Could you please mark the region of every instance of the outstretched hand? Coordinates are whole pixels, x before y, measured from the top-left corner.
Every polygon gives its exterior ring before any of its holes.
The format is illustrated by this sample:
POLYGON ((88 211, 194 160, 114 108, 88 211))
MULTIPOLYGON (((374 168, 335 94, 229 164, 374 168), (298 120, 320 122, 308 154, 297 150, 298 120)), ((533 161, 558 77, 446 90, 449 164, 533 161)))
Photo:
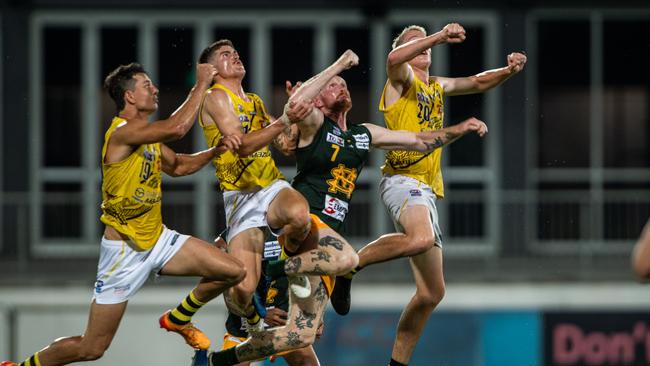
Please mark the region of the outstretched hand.
POLYGON ((487 126, 484 122, 473 117, 472 117, 460 123, 459 125, 462 134, 464 134, 475 131, 480 137, 484 137, 488 130, 487 126))
POLYGON ((513 73, 517 73, 523 70, 525 64, 527 60, 527 59, 526 55, 522 52, 513 52, 507 56, 508 67, 513 73))
POLYGON ((450 23, 445 26, 441 31, 444 38, 443 38, 446 43, 462 43, 466 38, 466 32, 464 28, 460 24, 456 23, 450 23))

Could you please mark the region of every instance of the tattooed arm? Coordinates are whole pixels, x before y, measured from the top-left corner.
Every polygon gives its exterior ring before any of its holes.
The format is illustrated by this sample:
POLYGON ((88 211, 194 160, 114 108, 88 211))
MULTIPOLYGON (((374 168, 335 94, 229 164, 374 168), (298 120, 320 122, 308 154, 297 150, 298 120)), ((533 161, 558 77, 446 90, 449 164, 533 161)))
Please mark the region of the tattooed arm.
POLYGON ((485 123, 475 118, 470 118, 460 123, 440 130, 415 133, 416 132, 390 130, 373 124, 363 124, 370 132, 372 136, 372 146, 386 150, 413 150, 423 152, 429 152, 453 142, 457 139, 470 132, 474 131, 482 137, 487 133, 487 127, 485 123))
POLYGON ((283 132, 276 137, 273 141, 273 146, 284 155, 287 156, 293 155, 298 145, 299 134, 299 130, 297 125, 293 124, 294 125, 287 126, 283 132))

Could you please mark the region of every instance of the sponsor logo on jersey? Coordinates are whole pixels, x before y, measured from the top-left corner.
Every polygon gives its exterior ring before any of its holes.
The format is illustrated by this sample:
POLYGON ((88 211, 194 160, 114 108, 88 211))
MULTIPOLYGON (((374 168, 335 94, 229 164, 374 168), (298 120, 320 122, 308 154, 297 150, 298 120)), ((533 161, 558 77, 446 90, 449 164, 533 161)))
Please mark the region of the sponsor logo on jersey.
POLYGON ((338 136, 341 136, 342 132, 341 131, 338 127, 334 126, 333 129, 333 133, 338 136))
POLYGON ((360 149, 369 150, 369 145, 370 139, 367 133, 362 133, 364 134, 359 134, 353 135, 355 141, 355 145, 357 149, 360 149))
POLYGON ((422 191, 419 189, 411 189, 409 193, 411 197, 421 197, 422 195, 422 191))
POLYGON ((327 215, 339 221, 343 222, 348 211, 348 203, 337 198, 326 195, 325 200, 325 207, 322 212, 327 215))
POLYGON ((238 108, 239 112, 243 112, 244 111, 244 107, 240 104, 239 103, 238 108))
POLYGON ((357 141, 355 142, 371 142, 367 133, 364 133, 362 134, 353 135, 354 139, 357 141))
POLYGON ((369 150, 369 143, 367 142, 356 142, 356 148, 358 149, 369 150))
POLYGON ((344 139, 338 136, 335 136, 335 135, 328 132, 326 137, 326 141, 329 142, 334 143, 340 146, 344 146, 344 139))
POLYGON ((278 241, 274 240, 275 241, 269 241, 265 242, 264 247, 263 259, 266 259, 275 258, 279 257, 281 252, 281 248, 278 241))

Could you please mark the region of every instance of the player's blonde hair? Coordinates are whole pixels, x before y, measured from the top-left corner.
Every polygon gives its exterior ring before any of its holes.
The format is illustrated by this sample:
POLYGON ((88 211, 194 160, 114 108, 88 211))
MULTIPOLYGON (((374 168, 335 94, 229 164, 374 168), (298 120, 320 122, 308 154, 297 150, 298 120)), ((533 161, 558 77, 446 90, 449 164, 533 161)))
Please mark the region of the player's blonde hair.
POLYGON ((394 38, 392 45, 392 49, 394 49, 404 43, 403 39, 406 33, 412 30, 416 30, 422 32, 426 37, 427 33, 427 32, 425 28, 421 26, 417 25, 412 25, 405 27, 401 32, 396 38, 394 38))

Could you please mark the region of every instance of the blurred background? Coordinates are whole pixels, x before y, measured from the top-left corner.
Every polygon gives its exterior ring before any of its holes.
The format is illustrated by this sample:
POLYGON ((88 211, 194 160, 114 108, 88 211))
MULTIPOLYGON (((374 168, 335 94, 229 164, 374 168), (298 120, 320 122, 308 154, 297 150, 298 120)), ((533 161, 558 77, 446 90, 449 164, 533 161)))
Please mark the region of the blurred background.
MULTIPOLYGON (((272 114, 279 115, 286 100, 284 80, 303 81, 329 64, 348 47, 360 55, 360 65, 344 73, 354 102, 350 121, 384 124, 377 107, 385 79, 385 62, 392 40, 405 25, 420 24, 433 33, 451 21, 461 23, 468 33, 464 44, 436 46, 432 51, 432 75, 465 76, 505 65, 507 53, 524 50, 529 57, 524 71, 489 93, 445 99, 446 125, 474 116, 487 122, 490 132, 485 139, 467 135, 443 152, 446 198, 437 204, 445 243, 446 298, 431 319, 411 361, 412 365, 650 365, 650 290, 634 283, 629 264, 631 250, 650 214, 650 4, 646 1, 459 1, 431 0, 425 1, 155 0, 2 0, 0 10, 0 278, 0 359, 21 360, 60 335, 82 333, 95 274, 102 226, 99 220, 101 195, 100 155, 103 135, 115 111, 113 103, 101 88, 104 77, 119 64, 140 61, 161 90, 158 117, 166 117, 183 101, 194 82, 195 63, 202 48, 220 38, 232 39, 247 69, 244 89, 260 94, 272 114)), ((316 346, 323 365, 382 365, 388 362, 397 320, 414 287, 407 259, 371 266, 355 277, 352 314, 344 318, 328 312, 325 336, 316 346)), ((163 279, 158 286, 146 286, 134 300, 112 348, 98 364, 189 364, 190 351, 178 339, 155 330, 157 315, 178 302, 194 284, 195 279, 163 279)), ((224 228, 223 202, 211 166, 192 176, 164 180, 163 215, 167 226, 209 241, 224 228)), ((363 171, 350 209, 347 237, 356 248, 394 229, 377 194, 383 153, 376 151, 363 171)), ((198 317, 218 347, 225 311, 219 299, 198 317)), ((183 140, 169 144, 178 152, 193 152, 206 148, 198 125, 183 140)), ((293 159, 277 156, 287 178, 295 174, 293 159)))

